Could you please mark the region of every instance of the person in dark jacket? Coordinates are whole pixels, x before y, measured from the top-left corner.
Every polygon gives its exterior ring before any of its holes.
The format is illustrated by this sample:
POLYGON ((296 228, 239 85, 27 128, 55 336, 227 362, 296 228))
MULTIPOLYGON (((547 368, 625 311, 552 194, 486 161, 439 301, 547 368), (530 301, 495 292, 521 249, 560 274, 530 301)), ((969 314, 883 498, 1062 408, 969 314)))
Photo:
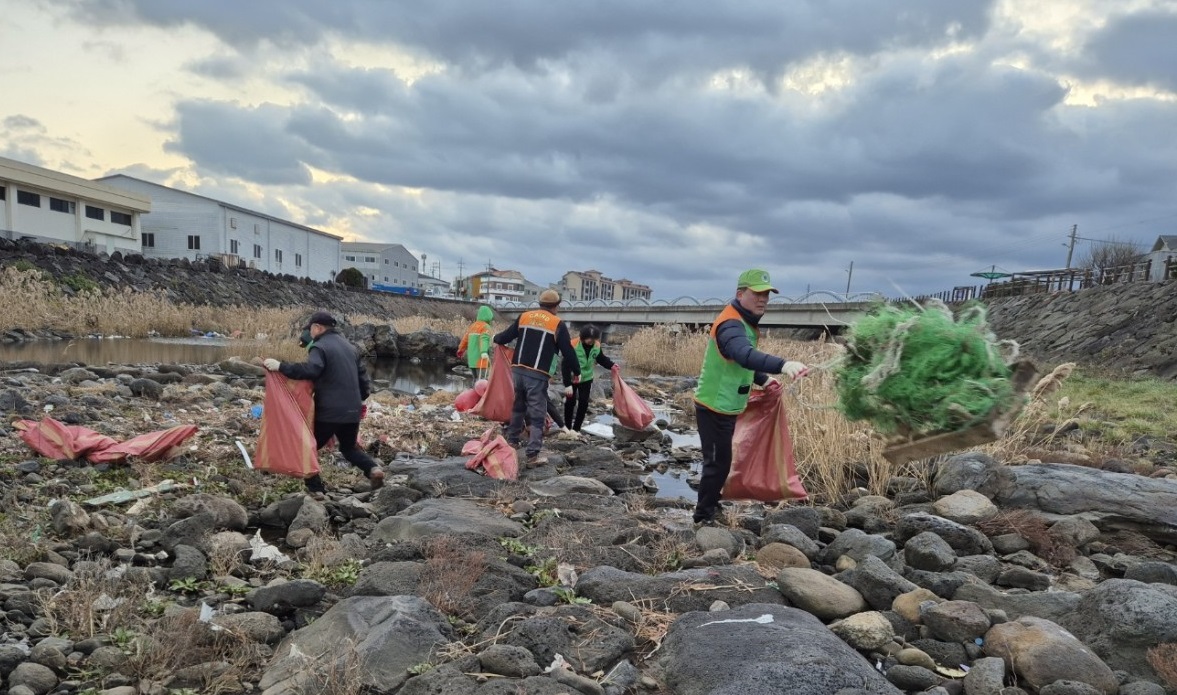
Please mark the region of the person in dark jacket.
POLYGON ((564 421, 567 427, 575 431, 580 431, 587 412, 594 376, 594 369, 597 364, 612 371, 619 371, 620 367, 603 353, 600 342, 601 332, 598 327, 588 324, 580 330, 579 339, 572 341, 578 360, 574 368, 581 376, 578 384, 565 390, 564 421))
POLYGON ((558 292, 549 289, 542 292, 539 297, 540 309, 525 312, 506 329, 494 337, 494 344, 505 345, 516 342, 512 372, 515 389, 515 398, 511 421, 505 431, 506 440, 513 446, 518 445, 526 418, 533 424, 526 448, 526 462, 529 468, 546 462, 540 455, 544 433, 544 424, 549 404, 547 393, 549 374, 557 349, 563 357, 562 363, 563 381, 568 388, 580 379, 578 374, 574 376, 573 366, 577 361, 566 324, 555 315, 561 299, 558 292))
POLYGON ((795 380, 807 374, 807 365, 757 351, 760 333, 757 325, 766 311, 770 293, 779 292, 771 283, 768 272, 753 268, 741 274, 738 279, 736 296, 713 322, 694 399, 703 459, 697 504, 693 517, 697 525, 715 525, 722 490, 730 471, 733 453, 732 444, 736 419, 746 408, 752 384, 764 386, 769 393, 779 393, 781 386, 779 381, 769 379, 769 374, 784 374, 795 380))
MULTIPOLYGON (((321 449, 334 437, 338 444, 340 453, 354 466, 360 469, 370 481, 372 488, 382 487, 385 475, 377 462, 357 445, 358 429, 365 407, 363 403, 370 394, 370 383, 358 351, 336 329, 336 319, 327 312, 319 311, 312 315, 304 330, 309 331, 310 342, 307 361, 302 363, 282 362, 269 357, 263 363, 266 369, 278 372, 290 379, 313 381, 315 413, 313 428, 317 448, 321 449)), ((326 493, 326 486, 319 474, 305 480, 307 489, 312 493, 326 493)))

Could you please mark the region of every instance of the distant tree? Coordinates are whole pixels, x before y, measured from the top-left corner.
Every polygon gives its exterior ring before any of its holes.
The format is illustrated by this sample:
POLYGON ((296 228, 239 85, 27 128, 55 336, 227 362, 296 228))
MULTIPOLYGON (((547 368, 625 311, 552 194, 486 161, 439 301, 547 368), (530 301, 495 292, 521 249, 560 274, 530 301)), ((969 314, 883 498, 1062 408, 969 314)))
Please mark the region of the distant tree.
POLYGON ((1097 282, 1101 284, 1111 284, 1125 280, 1142 272, 1137 266, 1144 261, 1146 255, 1136 243, 1111 237, 1105 241, 1095 242, 1081 260, 1079 267, 1091 270, 1097 282))
POLYGON ((363 288, 367 287, 366 279, 361 271, 353 267, 349 267, 342 270, 336 277, 336 282, 343 284, 350 287, 363 288))

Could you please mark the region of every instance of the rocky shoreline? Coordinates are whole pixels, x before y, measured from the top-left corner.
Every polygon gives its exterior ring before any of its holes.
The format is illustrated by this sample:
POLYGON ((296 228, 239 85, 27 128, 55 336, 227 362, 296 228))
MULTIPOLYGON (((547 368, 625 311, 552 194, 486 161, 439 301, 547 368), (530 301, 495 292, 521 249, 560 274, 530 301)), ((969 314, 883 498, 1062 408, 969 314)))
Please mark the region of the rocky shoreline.
MULTIPOLYGON (((236 442, 251 450, 260 424, 250 410, 262 397, 259 367, 234 360, 217 365, 57 366, 8 369, 0 376, 0 402, 12 418, 50 416, 121 438, 190 421, 201 429, 173 461, 112 467, 39 459, 7 428, 0 488, 5 503, 0 568, 0 694, 175 695, 194 693, 596 694, 648 693, 1019 695, 1161 695, 1177 670, 1156 660, 1177 656, 1177 469, 1164 446, 1141 451, 1168 474, 1153 478, 1061 464, 1006 466, 975 452, 888 481, 886 497, 859 490, 813 505, 731 504, 722 527, 693 529, 688 500, 655 496, 649 475, 657 466, 685 468, 699 452, 673 447, 666 433, 614 430, 615 437, 551 438, 549 462, 509 483, 466 471, 460 447, 489 424, 453 412, 451 393, 394 394, 382 383, 360 433, 389 473, 385 488, 374 491, 351 469, 322 464, 332 491, 322 503, 302 494, 300 482, 247 470, 236 442), (138 491, 121 502, 92 502, 118 490, 138 491)), ((668 409, 690 380, 650 378, 634 384, 668 409)))

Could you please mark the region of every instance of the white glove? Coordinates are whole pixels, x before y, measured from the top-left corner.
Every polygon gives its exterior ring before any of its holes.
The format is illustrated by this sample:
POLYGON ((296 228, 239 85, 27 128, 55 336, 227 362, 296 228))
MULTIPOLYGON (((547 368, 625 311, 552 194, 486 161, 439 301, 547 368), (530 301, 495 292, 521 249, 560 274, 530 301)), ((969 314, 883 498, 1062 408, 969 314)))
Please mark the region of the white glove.
POLYGON ((480 357, 480 361, 483 360, 489 360, 489 355, 487 352, 483 352, 480 357))
POLYGON ((564 391, 564 395, 566 399, 571 399, 574 395, 574 390, 570 385, 569 387, 565 387, 564 391))
POLYGON ((782 368, 782 373, 794 380, 804 377, 808 371, 808 367, 803 363, 796 361, 786 361, 782 368))
POLYGON ((266 358, 263 362, 263 366, 270 371, 278 371, 280 366, 280 362, 273 358, 266 358))

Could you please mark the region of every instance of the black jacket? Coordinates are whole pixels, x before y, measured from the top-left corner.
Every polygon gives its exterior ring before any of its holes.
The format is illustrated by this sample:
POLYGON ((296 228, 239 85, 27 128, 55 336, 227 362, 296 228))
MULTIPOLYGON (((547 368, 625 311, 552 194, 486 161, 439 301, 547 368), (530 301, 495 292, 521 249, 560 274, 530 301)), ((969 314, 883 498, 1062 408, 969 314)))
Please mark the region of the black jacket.
POLYGON ((319 336, 309 351, 307 363, 281 362, 279 372, 290 379, 309 380, 314 382, 315 421, 330 423, 359 423, 361 404, 370 394, 370 382, 357 349, 335 330, 331 329, 319 336))
MULTIPOLYGON (((781 374, 785 359, 756 350, 748 339, 743 326, 737 320, 729 320, 720 324, 716 329, 716 342, 718 350, 723 357, 734 361, 741 366, 754 371, 754 382, 759 385, 764 385, 768 379, 768 374, 781 374)), ((734 299, 731 304, 740 314, 742 318, 755 328, 760 319, 747 311, 734 299)))
POLYGON ((514 366, 529 369, 547 377, 557 351, 564 357, 561 363, 562 379, 565 386, 572 385, 574 376, 579 375, 578 358, 572 345, 569 332, 566 324, 549 311, 542 309, 525 312, 506 329, 494 336, 493 343, 506 346, 517 340, 514 357, 514 366), (547 328, 539 327, 521 327, 521 321, 532 314, 539 315, 540 322, 547 324, 547 328))

